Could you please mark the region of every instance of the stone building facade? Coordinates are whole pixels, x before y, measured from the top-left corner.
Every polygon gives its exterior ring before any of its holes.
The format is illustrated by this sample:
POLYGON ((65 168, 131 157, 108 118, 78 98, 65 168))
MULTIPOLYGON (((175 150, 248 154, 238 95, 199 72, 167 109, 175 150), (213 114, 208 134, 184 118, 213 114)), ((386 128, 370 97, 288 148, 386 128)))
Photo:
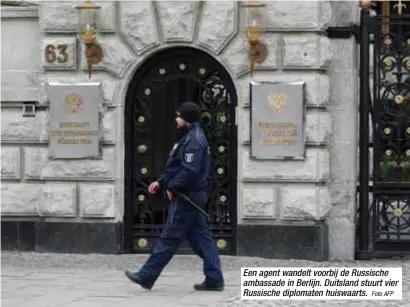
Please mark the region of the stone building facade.
POLYGON ((66 1, 44 1, 35 6, 2 7, 1 161, 2 247, 42 251, 87 252, 125 252, 125 196, 125 104, 129 84, 144 62, 158 52, 170 47, 190 47, 204 52, 212 57, 226 69, 233 81, 237 97, 237 151, 231 158, 237 159, 235 236, 236 244, 235 254, 267 257, 316 259, 354 259, 358 132, 357 118, 358 106, 358 46, 354 37, 343 39, 329 39, 324 31, 331 26, 344 26, 358 23, 358 4, 351 1, 266 1, 264 12, 266 30, 262 37, 269 49, 265 62, 256 65, 255 79, 271 81, 305 81, 307 102, 306 121, 306 159, 302 161, 259 161, 250 159, 250 117, 248 60, 243 11, 238 1, 146 1, 100 1, 102 17, 100 41, 104 54, 103 61, 94 65, 91 79, 87 77, 84 47, 76 35, 77 17, 75 7, 78 3, 66 1), (98 160, 53 160, 48 158, 49 134, 49 106, 47 82, 75 83, 101 81, 104 99, 101 107, 103 134, 101 140, 103 157, 98 160), (68 59, 65 63, 49 63, 43 58, 47 44, 66 44, 68 59), (35 116, 23 116, 23 104, 35 102, 35 116))

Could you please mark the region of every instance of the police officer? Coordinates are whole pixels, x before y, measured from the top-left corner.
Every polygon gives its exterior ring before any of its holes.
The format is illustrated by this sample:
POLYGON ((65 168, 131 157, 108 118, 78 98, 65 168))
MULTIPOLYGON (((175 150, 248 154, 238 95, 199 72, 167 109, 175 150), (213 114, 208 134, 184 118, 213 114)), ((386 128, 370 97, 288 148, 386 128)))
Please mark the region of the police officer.
POLYGON ((199 124, 200 118, 200 111, 198 105, 192 102, 185 102, 178 108, 176 121, 178 133, 182 135, 179 142, 175 143, 170 153, 165 169, 157 181, 151 183, 148 189, 151 194, 156 194, 161 189, 165 189, 170 203, 168 211, 168 219, 157 244, 154 248, 151 255, 141 269, 137 272, 125 271, 125 275, 132 281, 150 291, 162 271, 176 252, 181 242, 186 238, 195 251, 203 258, 205 280, 201 283, 193 286, 197 290, 224 291, 224 282, 220 260, 215 242, 209 229, 206 218, 201 212, 185 201, 178 198, 176 192, 181 192, 188 196, 193 202, 202 207, 207 203, 212 173, 210 152, 207 140, 204 133, 199 124))

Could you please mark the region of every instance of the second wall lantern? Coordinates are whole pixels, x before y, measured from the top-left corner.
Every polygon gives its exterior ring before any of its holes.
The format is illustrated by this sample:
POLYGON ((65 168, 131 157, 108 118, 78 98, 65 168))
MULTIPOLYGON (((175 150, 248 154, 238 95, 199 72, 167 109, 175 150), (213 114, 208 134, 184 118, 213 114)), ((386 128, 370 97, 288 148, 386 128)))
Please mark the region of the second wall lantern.
POLYGON ((249 48, 248 56, 250 72, 251 76, 253 76, 255 67, 255 63, 262 63, 266 59, 267 55, 267 47, 261 40, 261 28, 263 27, 264 19, 263 10, 266 5, 260 1, 252 0, 244 1, 241 7, 245 8, 245 19, 246 35, 248 40, 249 48))

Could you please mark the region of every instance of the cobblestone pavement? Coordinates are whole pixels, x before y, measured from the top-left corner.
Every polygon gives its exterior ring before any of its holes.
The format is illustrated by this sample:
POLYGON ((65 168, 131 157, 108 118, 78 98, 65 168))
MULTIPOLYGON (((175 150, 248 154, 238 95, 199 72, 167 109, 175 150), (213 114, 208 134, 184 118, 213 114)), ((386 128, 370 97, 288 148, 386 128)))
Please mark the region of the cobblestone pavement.
POLYGON ((218 293, 209 293, 195 292, 192 287, 193 283, 202 281, 202 263, 199 258, 193 256, 177 255, 166 268, 154 288, 149 292, 130 282, 124 276, 122 271, 126 268, 136 268, 146 260, 147 255, 105 255, 51 254, 2 252, 1 281, 1 301, 3 307, 19 307, 23 306, 38 307, 48 306, 71 307, 103 307, 107 306, 134 307, 155 307, 214 306, 218 307, 265 306, 313 306, 324 306, 328 307, 337 306, 375 306, 409 306, 410 291, 410 260, 403 259, 353 262, 316 262, 296 260, 275 260, 245 257, 222 257, 223 266, 226 282, 226 288, 224 292, 218 293), (302 301, 288 300, 278 301, 274 300, 266 301, 240 301, 240 267, 268 267, 328 267, 332 266, 341 267, 351 267, 355 266, 368 267, 403 267, 403 301, 302 301))

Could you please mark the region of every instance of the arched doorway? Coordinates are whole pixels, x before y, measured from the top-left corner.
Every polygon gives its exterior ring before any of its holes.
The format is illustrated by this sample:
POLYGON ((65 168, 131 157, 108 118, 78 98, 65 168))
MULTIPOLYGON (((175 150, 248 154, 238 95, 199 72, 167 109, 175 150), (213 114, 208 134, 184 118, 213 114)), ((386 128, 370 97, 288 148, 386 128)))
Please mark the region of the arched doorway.
MULTIPOLYGON (((233 81, 223 66, 211 56, 197 49, 186 47, 172 47, 158 52, 147 59, 140 67, 131 81, 126 95, 125 118, 125 209, 124 219, 125 229, 124 243, 125 251, 133 253, 145 253, 150 252, 161 232, 167 216, 167 203, 164 196, 150 196, 144 186, 158 178, 166 163, 167 155, 173 144, 175 129, 175 116, 178 106, 184 101, 194 101, 200 105, 202 126, 206 134, 212 151, 215 181, 206 210, 212 218, 212 230, 221 254, 235 254, 236 209, 237 147, 237 130, 235 116, 237 97, 233 81)), ((180 253, 192 252, 191 248, 184 243, 179 250, 180 253)))

